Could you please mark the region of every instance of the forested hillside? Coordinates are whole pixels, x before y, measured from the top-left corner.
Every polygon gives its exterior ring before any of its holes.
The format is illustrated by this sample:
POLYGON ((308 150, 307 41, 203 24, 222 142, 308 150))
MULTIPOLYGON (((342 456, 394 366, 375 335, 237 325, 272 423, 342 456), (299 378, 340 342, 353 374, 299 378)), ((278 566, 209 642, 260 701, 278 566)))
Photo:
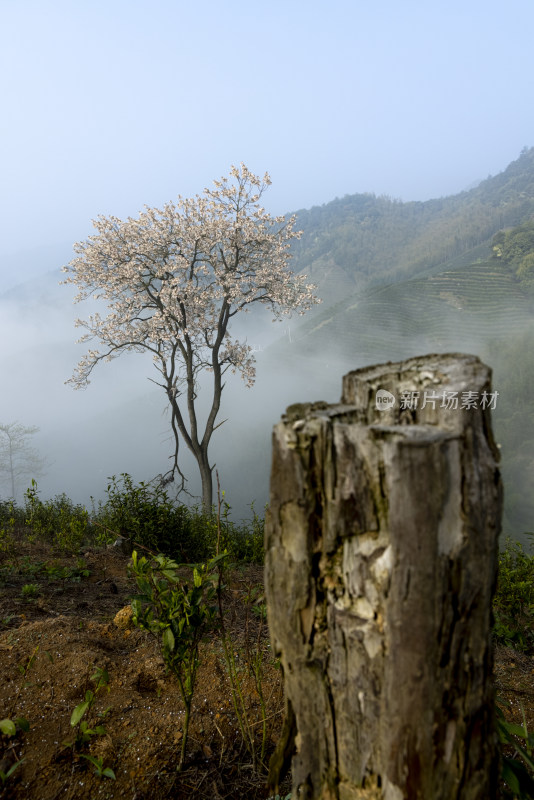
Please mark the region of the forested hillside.
POLYGON ((498 230, 518 225, 534 213, 534 148, 527 149, 500 174, 482 181, 477 187, 453 196, 421 202, 402 202, 369 194, 350 195, 319 207, 297 212, 298 225, 303 231, 302 239, 293 247, 294 260, 293 267, 298 271, 304 271, 318 284, 321 295, 328 304, 369 286, 408 278, 435 269, 441 269, 480 245, 489 244, 498 230))
POLYGON ((530 219, 517 227, 497 233, 492 242, 492 247, 495 258, 499 259, 515 272, 524 289, 531 292, 534 288, 534 220, 530 219))
POLYGON ((505 484, 504 532, 519 535, 534 528, 534 240, 534 148, 524 151, 504 172, 481 182, 476 188, 451 197, 419 203, 404 203, 371 195, 353 195, 297 214, 303 236, 295 249, 295 267, 307 273, 318 286, 324 303, 300 326, 270 349, 270 356, 290 370, 304 369, 308 375, 337 375, 360 366, 432 352, 468 352, 477 354, 494 368, 494 388, 500 393, 494 415, 495 432, 502 448, 502 467, 505 484))

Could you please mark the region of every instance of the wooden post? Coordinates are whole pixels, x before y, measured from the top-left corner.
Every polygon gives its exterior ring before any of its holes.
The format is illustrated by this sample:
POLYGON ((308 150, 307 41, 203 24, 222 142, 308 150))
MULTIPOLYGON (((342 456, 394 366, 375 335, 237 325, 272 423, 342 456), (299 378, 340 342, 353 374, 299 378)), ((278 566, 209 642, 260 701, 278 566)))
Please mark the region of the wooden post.
POLYGON ((488 800, 496 795, 498 761, 493 712, 491 626, 491 603, 495 584, 502 498, 498 456, 491 429, 491 370, 472 355, 430 355, 359 370, 344 376, 341 404, 314 403, 290 406, 274 430, 270 509, 266 527, 265 582, 271 640, 283 666, 289 719, 295 719, 296 733, 292 769, 294 800, 488 800))

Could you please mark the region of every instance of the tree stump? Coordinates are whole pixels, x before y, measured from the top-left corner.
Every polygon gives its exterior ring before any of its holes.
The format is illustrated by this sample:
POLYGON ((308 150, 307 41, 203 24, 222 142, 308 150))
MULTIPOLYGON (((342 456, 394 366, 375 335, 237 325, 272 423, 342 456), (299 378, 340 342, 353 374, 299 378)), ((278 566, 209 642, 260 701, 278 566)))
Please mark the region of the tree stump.
POLYGON ((487 800, 496 794, 498 763, 492 682, 491 607, 496 577, 502 498, 497 449, 492 436, 490 407, 497 399, 491 392, 491 370, 473 356, 443 353, 357 370, 344 376, 341 404, 311 403, 291 406, 274 429, 270 508, 266 526, 265 583, 271 640, 283 666, 287 702, 296 730, 292 769, 294 799, 387 800, 487 800))

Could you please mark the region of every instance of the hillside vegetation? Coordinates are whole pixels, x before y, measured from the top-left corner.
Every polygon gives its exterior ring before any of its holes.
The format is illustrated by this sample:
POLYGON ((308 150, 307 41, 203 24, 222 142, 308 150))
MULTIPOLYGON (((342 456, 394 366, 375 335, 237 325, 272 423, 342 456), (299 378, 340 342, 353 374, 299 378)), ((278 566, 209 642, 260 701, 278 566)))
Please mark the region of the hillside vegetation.
MULTIPOLYGON (((201 515, 170 501, 165 492, 143 484, 135 485, 127 474, 109 480, 107 501, 91 512, 61 495, 52 500, 40 500, 35 484, 26 494, 24 507, 0 501, 0 589, 3 603, 0 618, 0 703, 4 709, 0 723, 0 795, 11 800, 74 798, 89 800, 131 797, 158 800, 267 798, 266 784, 270 757, 285 730, 282 674, 268 638, 262 567, 262 519, 255 516, 249 525, 233 526, 225 517, 201 515), (211 559, 221 545, 229 553, 211 559), (117 536, 124 546, 111 545, 117 536), (176 553, 179 563, 168 558, 176 553)), ((499 560, 499 580, 493 606, 498 727, 502 758, 499 800, 528 800, 532 795, 534 637, 532 633, 534 558, 516 543, 508 543, 499 560)), ((282 783, 280 796, 289 798, 290 775, 282 783)))
POLYGON ((530 219, 511 230, 501 231, 493 238, 492 247, 495 257, 500 259, 513 270, 524 288, 528 291, 534 290, 534 220, 530 219))
MULTIPOLYGON (((316 283, 323 302, 299 324, 284 325, 284 335, 268 347, 274 335, 269 319, 251 315, 238 333, 257 349, 257 385, 251 394, 230 381, 223 397, 225 424, 218 433, 215 459, 234 514, 244 515, 252 498, 260 509, 268 499, 270 431, 286 405, 297 401, 338 400, 343 374, 357 367, 434 352, 468 352, 478 355, 494 369, 494 389, 500 393, 493 417, 496 436, 502 447, 502 468, 505 485, 504 533, 519 537, 534 527, 534 355, 534 148, 526 150, 502 172, 457 195, 423 202, 403 202, 366 193, 348 196, 296 214, 304 236, 293 245, 293 269, 305 272, 316 283)), ((161 470, 161 452, 153 443, 159 440, 160 401, 139 393, 139 367, 113 367, 100 392, 85 411, 84 427, 78 425, 82 398, 55 397, 78 354, 72 322, 71 296, 56 284, 61 275, 52 273, 15 289, 0 297, 1 314, 10 343, 1 366, 13 386, 26 387, 28 373, 44 397, 53 396, 53 412, 47 416, 49 442, 53 442, 54 460, 62 464, 60 484, 81 468, 79 459, 69 462, 59 446, 72 439, 84 454, 84 488, 95 491, 94 476, 103 466, 110 472, 132 471, 147 479, 161 470), (138 429, 154 425, 151 436, 140 445, 124 435, 117 420, 143 420, 138 429), (138 452, 142 454, 142 466, 133 463, 138 452), (120 451, 122 463, 112 460, 120 451)))
POLYGON ((369 194, 349 196, 297 214, 304 235, 294 248, 294 267, 304 271, 317 283, 324 303, 300 326, 269 349, 269 359, 291 372, 302 370, 308 375, 337 375, 360 366, 434 352, 469 352, 478 355, 494 369, 494 389, 500 393, 494 415, 495 432, 502 448, 502 468, 505 485, 504 532, 521 537, 524 531, 534 529, 534 408, 534 292, 534 148, 527 149, 500 174, 482 181, 477 187, 454 196, 431 201, 405 203, 369 194))
POLYGON ((336 199, 322 206, 297 212, 298 224, 304 235, 293 247, 293 268, 304 271, 318 284, 323 301, 330 303, 369 286, 411 278, 420 273, 447 268, 455 259, 462 258, 482 244, 490 248, 492 237, 501 229, 517 226, 534 214, 534 148, 527 149, 499 175, 487 178, 475 188, 449 197, 420 202, 403 202, 370 194, 358 194, 336 199))

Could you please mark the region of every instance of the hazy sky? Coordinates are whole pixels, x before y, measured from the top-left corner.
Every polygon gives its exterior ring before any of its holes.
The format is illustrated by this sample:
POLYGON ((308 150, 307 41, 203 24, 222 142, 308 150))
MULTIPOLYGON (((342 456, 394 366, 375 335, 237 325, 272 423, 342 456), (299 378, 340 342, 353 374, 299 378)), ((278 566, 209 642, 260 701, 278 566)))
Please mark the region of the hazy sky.
POLYGON ((38 257, 23 261, 9 257, 18 251, 85 239, 91 232, 90 220, 99 214, 134 215, 145 205, 158 205, 178 195, 194 195, 242 160, 257 173, 270 172, 273 182, 264 204, 276 214, 324 203, 340 195, 369 191, 411 201, 456 193, 478 180, 501 171, 527 146, 534 146, 534 51, 532 47, 533 0, 446 0, 383 0, 379 4, 361 0, 196 0, 0 0, 1 168, 0 291, 51 265, 38 257))

